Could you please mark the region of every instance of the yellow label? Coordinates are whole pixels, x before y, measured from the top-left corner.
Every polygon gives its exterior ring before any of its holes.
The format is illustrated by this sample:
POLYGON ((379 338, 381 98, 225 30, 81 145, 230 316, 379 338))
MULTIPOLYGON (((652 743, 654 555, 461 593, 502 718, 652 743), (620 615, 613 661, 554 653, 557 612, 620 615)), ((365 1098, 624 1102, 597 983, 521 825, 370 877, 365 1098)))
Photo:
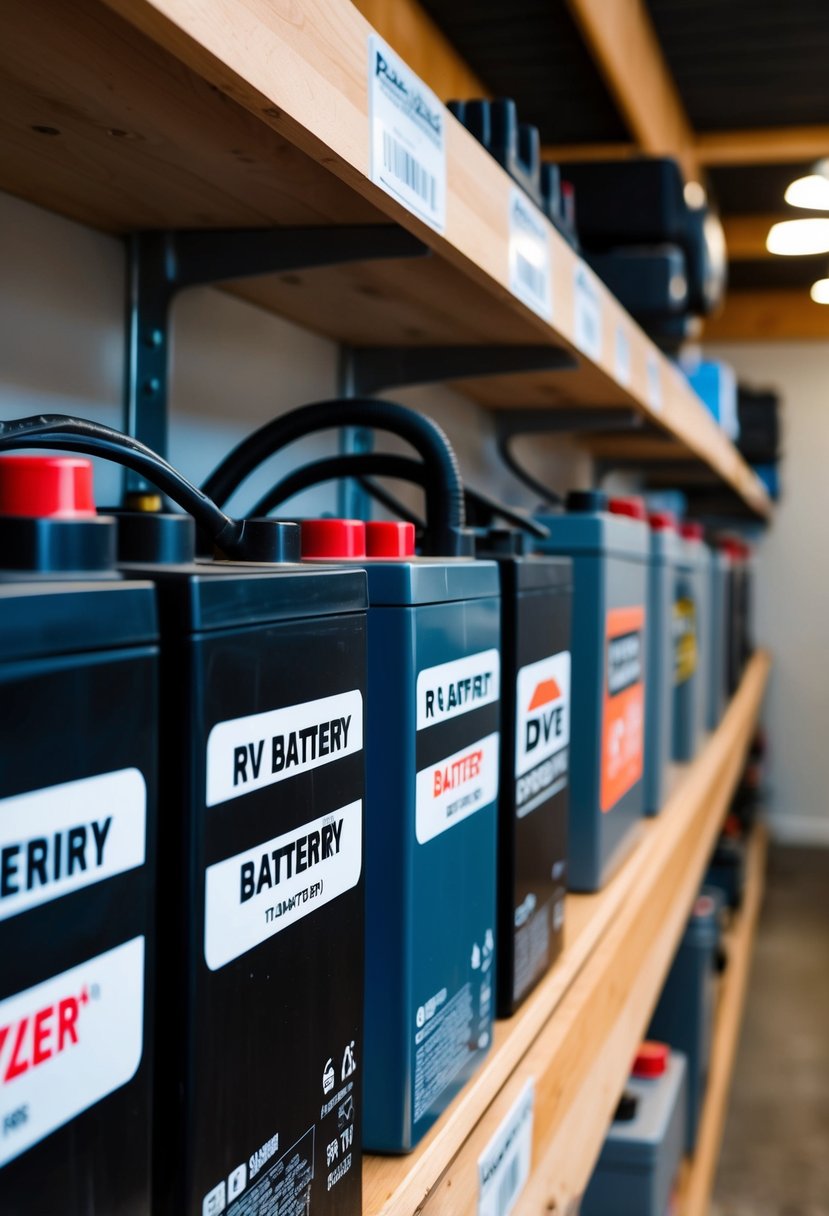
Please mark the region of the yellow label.
POLYGON ((679 598, 674 604, 673 634, 674 640, 674 684, 684 683, 696 672, 697 662, 696 612, 694 601, 690 598, 679 598))

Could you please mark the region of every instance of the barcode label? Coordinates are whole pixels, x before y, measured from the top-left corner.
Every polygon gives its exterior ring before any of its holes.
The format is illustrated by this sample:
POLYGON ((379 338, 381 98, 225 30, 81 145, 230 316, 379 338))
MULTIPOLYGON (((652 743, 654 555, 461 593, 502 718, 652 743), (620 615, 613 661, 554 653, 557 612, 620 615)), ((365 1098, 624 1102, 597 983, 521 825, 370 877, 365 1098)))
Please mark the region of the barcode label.
POLYGON ((627 327, 621 323, 616 326, 615 337, 614 364, 616 381, 627 388, 631 382, 631 352, 630 339, 627 327))
POLYGON ((439 100, 389 47, 375 33, 369 36, 369 65, 370 175, 374 182, 436 230, 443 231, 445 226, 446 190, 445 109, 439 100))
POLYGON ((530 1079, 478 1160, 479 1182, 478 1216, 509 1216, 529 1176, 531 1169, 534 1096, 534 1081, 530 1079))
POLYGON ((550 254, 547 222, 541 212, 520 189, 512 186, 509 199, 508 247, 509 265, 509 286, 513 294, 548 321, 552 319, 552 300, 550 254))
POLYGON ((602 350, 602 322, 600 288, 596 276, 579 260, 574 269, 574 342, 581 351, 595 361, 599 360, 602 350))
POLYGON ((401 183, 413 190, 429 208, 434 208, 436 199, 436 179, 417 161, 413 155, 390 134, 384 130, 383 135, 383 164, 386 171, 391 174, 401 183))
POLYGON ((663 404, 660 360, 655 351, 648 351, 646 363, 646 377, 647 401, 652 410, 656 413, 661 412, 663 404))

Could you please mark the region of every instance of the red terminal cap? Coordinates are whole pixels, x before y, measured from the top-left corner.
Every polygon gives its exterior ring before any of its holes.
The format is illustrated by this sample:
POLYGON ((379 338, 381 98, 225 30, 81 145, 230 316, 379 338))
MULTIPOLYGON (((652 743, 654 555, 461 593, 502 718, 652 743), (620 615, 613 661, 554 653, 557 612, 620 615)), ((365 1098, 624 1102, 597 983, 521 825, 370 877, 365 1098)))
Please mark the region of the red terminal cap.
POLYGON ((415 548, 415 528, 411 522, 386 521, 377 521, 366 523, 366 555, 371 558, 405 558, 414 556, 415 548))
POLYGON ((648 517, 648 521, 651 529, 655 531, 674 530, 677 528, 677 521, 673 512, 667 511, 657 511, 651 513, 648 517))
POLYGON ((366 528, 363 521, 348 519, 316 519, 301 521, 301 553, 303 558, 345 559, 350 558, 364 558, 366 554, 366 528))
POLYGON ((74 457, 8 455, 0 458, 0 516, 9 516, 35 518, 86 519, 95 517, 96 513, 93 492, 93 473, 91 460, 74 457))
POLYGON ((634 1061, 632 1072, 633 1076, 640 1078, 655 1078, 663 1075, 667 1071, 670 1053, 670 1049, 667 1044, 654 1041, 645 1041, 641 1045, 634 1061))
POLYGON ((637 496, 617 496, 609 499, 609 509, 611 513, 630 517, 642 521, 646 521, 648 517, 644 500, 637 496))
POLYGON ((694 541, 703 541, 704 537, 704 530, 702 524, 695 521, 683 521, 680 527, 680 534, 684 539, 694 541))
POLYGON ((714 899, 709 895, 703 894, 698 896, 695 902, 693 913, 694 917, 698 918, 709 917, 715 912, 716 905, 714 899))

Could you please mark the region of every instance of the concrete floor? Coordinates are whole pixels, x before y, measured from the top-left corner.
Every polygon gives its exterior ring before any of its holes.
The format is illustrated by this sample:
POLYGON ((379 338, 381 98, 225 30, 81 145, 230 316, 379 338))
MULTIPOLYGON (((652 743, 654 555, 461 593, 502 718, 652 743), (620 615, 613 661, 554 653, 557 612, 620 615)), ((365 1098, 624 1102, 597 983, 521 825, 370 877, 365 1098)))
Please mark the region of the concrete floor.
POLYGON ((760 926, 711 1216, 829 1216, 829 850, 777 847, 771 850, 765 903, 760 926))

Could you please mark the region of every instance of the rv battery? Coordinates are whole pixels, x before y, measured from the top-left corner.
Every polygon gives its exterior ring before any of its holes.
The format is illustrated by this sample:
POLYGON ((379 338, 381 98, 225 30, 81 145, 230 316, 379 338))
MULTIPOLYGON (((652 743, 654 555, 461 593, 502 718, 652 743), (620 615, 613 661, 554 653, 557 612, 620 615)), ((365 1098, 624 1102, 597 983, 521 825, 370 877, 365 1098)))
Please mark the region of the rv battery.
POLYGON ((365 573, 299 566, 299 528, 293 524, 257 520, 276 564, 194 560, 194 522, 187 516, 126 513, 119 515, 119 557, 123 572, 155 581, 161 624, 161 784, 159 846, 159 1005, 154 1116, 154 1213, 158 1216, 260 1216, 276 1210, 313 1210, 344 1216, 360 1212, 363 938, 363 724, 366 600, 365 573))
POLYGON ((674 677, 674 706, 672 755, 674 760, 685 762, 693 759, 701 739, 701 722, 702 696, 701 673, 702 592, 698 553, 693 541, 685 535, 688 525, 684 524, 681 529, 682 539, 676 566, 676 580, 673 613, 674 677))
POLYGON ((668 1216, 672 1194, 684 1151, 687 1098, 687 1064, 684 1056, 661 1043, 648 1042, 643 1044, 626 1087, 625 1097, 610 1128, 581 1204, 580 1216, 668 1216))
POLYGON ((150 584, 119 581, 114 571, 116 521, 95 516, 91 466, 85 459, 15 457, 0 458, 0 681, 3 751, 0 782, 0 1207, 4 1215, 128 1216, 149 1211, 155 860, 158 655, 154 595, 150 584))
POLYGON ((727 550, 731 561, 729 605, 728 687, 731 694, 737 691, 746 664, 754 649, 753 639, 752 602, 753 562, 751 549, 744 541, 732 537, 727 542, 727 550))
POLYGON ((486 534, 478 544, 478 554, 498 562, 501 586, 502 687, 501 780, 499 803, 497 974, 497 1015, 509 1017, 559 954, 562 947, 566 883, 570 737, 572 565, 570 559, 521 555, 522 534, 505 530, 486 534))
POLYGON ((613 497, 609 504, 612 513, 650 522, 650 545, 647 596, 647 653, 645 711, 644 812, 648 815, 658 814, 665 802, 667 771, 670 759, 673 704, 673 674, 671 630, 675 568, 679 545, 675 519, 670 513, 656 513, 648 517, 643 500, 637 497, 613 497))
POLYGON ((632 316, 647 330, 649 324, 684 315, 688 309, 688 287, 685 255, 681 249, 672 245, 660 245, 651 247, 623 247, 589 255, 586 260, 594 271, 632 316))
POLYGON ((711 641, 711 576, 710 549, 704 539, 704 531, 701 524, 685 520, 680 527, 681 536, 687 547, 692 566, 692 577, 696 610, 697 650, 697 668, 696 675, 698 686, 696 701, 696 734, 698 742, 704 737, 706 730, 709 684, 711 641))
POLYGON ((569 494, 565 513, 538 517, 549 530, 549 540, 536 542, 540 552, 572 557, 574 590, 572 648, 573 668, 570 809, 568 829, 568 885, 573 890, 590 891, 599 889, 635 842, 635 827, 643 812, 645 707, 647 572, 650 538, 646 523, 609 514, 605 495, 594 490, 569 494))
POLYGON ((674 516, 668 512, 655 512, 650 515, 650 560, 647 609, 648 613, 648 647, 647 656, 644 808, 647 815, 657 814, 665 803, 667 770, 671 758, 674 694, 674 667, 672 630, 676 565, 680 545, 674 516))
POLYGON ((708 688, 706 718, 707 730, 715 730, 721 721, 728 699, 728 679, 727 664, 729 625, 728 609, 729 605, 729 584, 731 560, 726 550, 720 545, 712 545, 710 549, 710 588, 709 609, 710 619, 708 688))
POLYGON ((363 563, 368 572, 368 699, 366 729, 366 953, 364 1146, 372 1151, 406 1152, 415 1145, 478 1066, 490 1044, 494 1011, 497 812, 499 755, 500 617, 498 569, 492 561, 414 557, 413 525, 325 519, 302 521, 303 558, 363 563))
POLYGON ((704 887, 696 901, 648 1030, 649 1038, 665 1040, 686 1056, 688 1068, 686 1135, 685 1150, 693 1153, 707 1081, 712 1037, 715 992, 715 978, 720 942, 720 924, 724 901, 723 892, 713 887, 704 887))

